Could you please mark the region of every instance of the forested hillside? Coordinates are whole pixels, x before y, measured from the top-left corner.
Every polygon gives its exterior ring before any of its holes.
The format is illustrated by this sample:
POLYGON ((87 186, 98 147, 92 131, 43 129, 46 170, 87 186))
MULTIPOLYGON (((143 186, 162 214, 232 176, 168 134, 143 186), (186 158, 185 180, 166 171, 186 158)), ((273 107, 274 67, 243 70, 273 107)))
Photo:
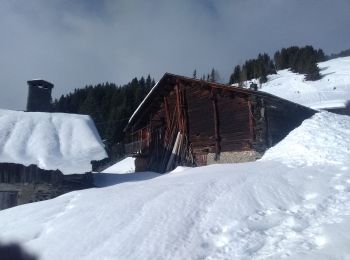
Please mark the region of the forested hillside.
POLYGON ((248 60, 242 65, 237 65, 234 69, 230 77, 229 84, 240 83, 253 79, 259 79, 259 83, 265 83, 267 80, 267 75, 276 73, 276 70, 289 69, 296 73, 304 74, 306 75, 305 80, 316 80, 320 79, 320 70, 317 65, 318 62, 326 61, 326 57, 322 49, 317 50, 310 46, 301 47, 293 46, 288 48, 283 48, 275 53, 272 60, 268 54, 259 54, 257 58, 248 60))
POLYGON ((123 129, 126 125, 130 116, 140 103, 149 91, 155 84, 154 80, 149 75, 146 79, 142 77, 139 79, 135 78, 130 82, 122 86, 118 86, 113 83, 104 83, 93 86, 91 85, 81 89, 77 89, 72 93, 62 96, 53 102, 53 112, 59 112, 85 114, 90 115, 93 119, 100 134, 105 144, 110 157, 115 158, 122 156, 123 152, 121 148, 117 145, 123 138, 123 129))

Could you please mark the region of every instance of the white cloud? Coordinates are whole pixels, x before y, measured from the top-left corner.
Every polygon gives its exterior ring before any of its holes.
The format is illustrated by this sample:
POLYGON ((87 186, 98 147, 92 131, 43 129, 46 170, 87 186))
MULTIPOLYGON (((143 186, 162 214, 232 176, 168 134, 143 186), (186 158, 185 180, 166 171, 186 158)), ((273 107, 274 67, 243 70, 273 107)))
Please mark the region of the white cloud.
POLYGON ((350 47, 348 30, 350 23, 350 17, 347 12, 350 8, 350 3, 346 0, 327 1, 273 0, 262 1, 258 0, 181 0, 177 1, 163 0, 140 1, 136 0, 74 1, 43 1, 5 0, 0 3, 0 31, 2 40, 0 44, 0 107, 7 108, 24 109, 27 92, 26 80, 36 77, 41 77, 53 82, 56 86, 54 90, 55 97, 86 84, 109 81, 119 84, 125 83, 133 77, 150 74, 157 79, 166 71, 190 76, 195 67, 199 75, 209 72, 213 66, 227 79, 234 65, 255 56, 260 52, 272 52, 284 46, 310 44, 324 48, 326 52, 333 52, 350 47))

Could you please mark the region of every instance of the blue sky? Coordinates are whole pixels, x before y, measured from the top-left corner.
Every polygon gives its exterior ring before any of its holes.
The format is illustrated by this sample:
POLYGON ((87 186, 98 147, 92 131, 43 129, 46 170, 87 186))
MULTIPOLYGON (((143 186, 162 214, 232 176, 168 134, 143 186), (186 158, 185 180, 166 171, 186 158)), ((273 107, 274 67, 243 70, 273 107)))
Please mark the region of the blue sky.
POLYGON ((26 80, 33 78, 43 78, 54 83, 54 98, 85 85, 108 81, 123 84, 135 77, 150 74, 157 80, 166 72, 189 75, 197 68, 198 76, 207 73, 214 67, 218 70, 223 80, 227 80, 234 66, 254 57, 260 52, 267 52, 271 54, 282 47, 311 44, 317 48, 323 48, 327 54, 350 48, 350 0, 170 0, 106 0, 102 1, 84 0, 38 0, 34 1, 20 0, 1 0, 0 5, 0 31, 1 35, 0 48, 0 108, 17 109, 24 109, 27 95, 26 80))

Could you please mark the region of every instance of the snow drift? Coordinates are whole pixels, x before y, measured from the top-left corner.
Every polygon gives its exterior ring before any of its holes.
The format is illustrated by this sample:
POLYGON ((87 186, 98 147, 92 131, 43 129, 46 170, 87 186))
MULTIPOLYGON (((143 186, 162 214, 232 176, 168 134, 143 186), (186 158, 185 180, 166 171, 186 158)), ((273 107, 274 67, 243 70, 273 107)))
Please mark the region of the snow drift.
POLYGON ((264 160, 256 162, 236 164, 216 165, 194 168, 179 168, 168 174, 156 177, 154 173, 110 175, 116 185, 109 186, 106 182, 106 174, 96 175, 106 187, 72 192, 51 200, 20 206, 0 212, 0 242, 18 241, 29 250, 34 252, 44 259, 222 259, 348 259, 350 255, 350 158, 344 153, 349 147, 349 133, 346 129, 350 123, 350 117, 339 116, 328 113, 320 113, 307 121, 294 131, 283 141, 266 154, 264 160), (302 144, 306 147, 290 153, 291 148, 302 144), (321 131, 310 132, 313 128, 327 131, 327 139, 321 131), (336 128, 330 131, 330 121, 336 128), (340 159, 335 164, 333 160, 338 155, 340 159), (318 156, 310 157, 315 151, 318 156), (294 162, 287 165, 292 157, 294 162), (303 163, 294 163, 301 159, 303 163))
POLYGON ((131 157, 128 157, 112 165, 106 169, 101 172, 103 173, 122 174, 135 172, 135 158, 131 157))
POLYGON ((93 122, 89 116, 71 114, 55 113, 25 112, 4 110, 0 110, 0 162, 7 163, 15 163, 27 166, 33 164, 42 169, 49 170, 60 170, 63 174, 82 173, 91 171, 91 161, 103 159, 107 156, 98 133, 93 122))
POLYGON ((262 160, 277 160, 285 163, 291 166, 296 165, 333 164, 341 165, 342 164, 350 164, 350 117, 337 115, 329 112, 321 112, 316 114, 311 118, 304 121, 301 126, 294 130, 283 140, 277 145, 269 149, 262 158, 262 160))

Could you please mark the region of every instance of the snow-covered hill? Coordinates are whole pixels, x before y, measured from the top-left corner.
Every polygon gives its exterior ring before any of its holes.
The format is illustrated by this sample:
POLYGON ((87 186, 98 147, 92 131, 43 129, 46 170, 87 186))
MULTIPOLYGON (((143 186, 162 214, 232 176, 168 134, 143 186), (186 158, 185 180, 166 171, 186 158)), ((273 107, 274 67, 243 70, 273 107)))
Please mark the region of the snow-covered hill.
POLYGON ((276 75, 268 75, 268 82, 263 84, 261 90, 306 106, 316 109, 345 107, 346 103, 350 101, 350 57, 342 57, 319 63, 318 65, 321 71, 322 79, 315 81, 304 81, 304 75, 297 74, 287 70, 278 71, 276 75))
POLYGON ((168 174, 158 176, 153 173, 111 175, 106 183, 106 173, 95 180, 106 187, 72 192, 51 200, 20 206, 0 212, 0 241, 18 241, 29 250, 39 255, 43 259, 239 259, 350 259, 350 170, 349 141, 350 117, 321 113, 306 121, 283 141, 268 152, 263 160, 250 163, 217 165, 195 168, 180 168, 168 174), (330 124, 337 124, 333 129, 330 124))

